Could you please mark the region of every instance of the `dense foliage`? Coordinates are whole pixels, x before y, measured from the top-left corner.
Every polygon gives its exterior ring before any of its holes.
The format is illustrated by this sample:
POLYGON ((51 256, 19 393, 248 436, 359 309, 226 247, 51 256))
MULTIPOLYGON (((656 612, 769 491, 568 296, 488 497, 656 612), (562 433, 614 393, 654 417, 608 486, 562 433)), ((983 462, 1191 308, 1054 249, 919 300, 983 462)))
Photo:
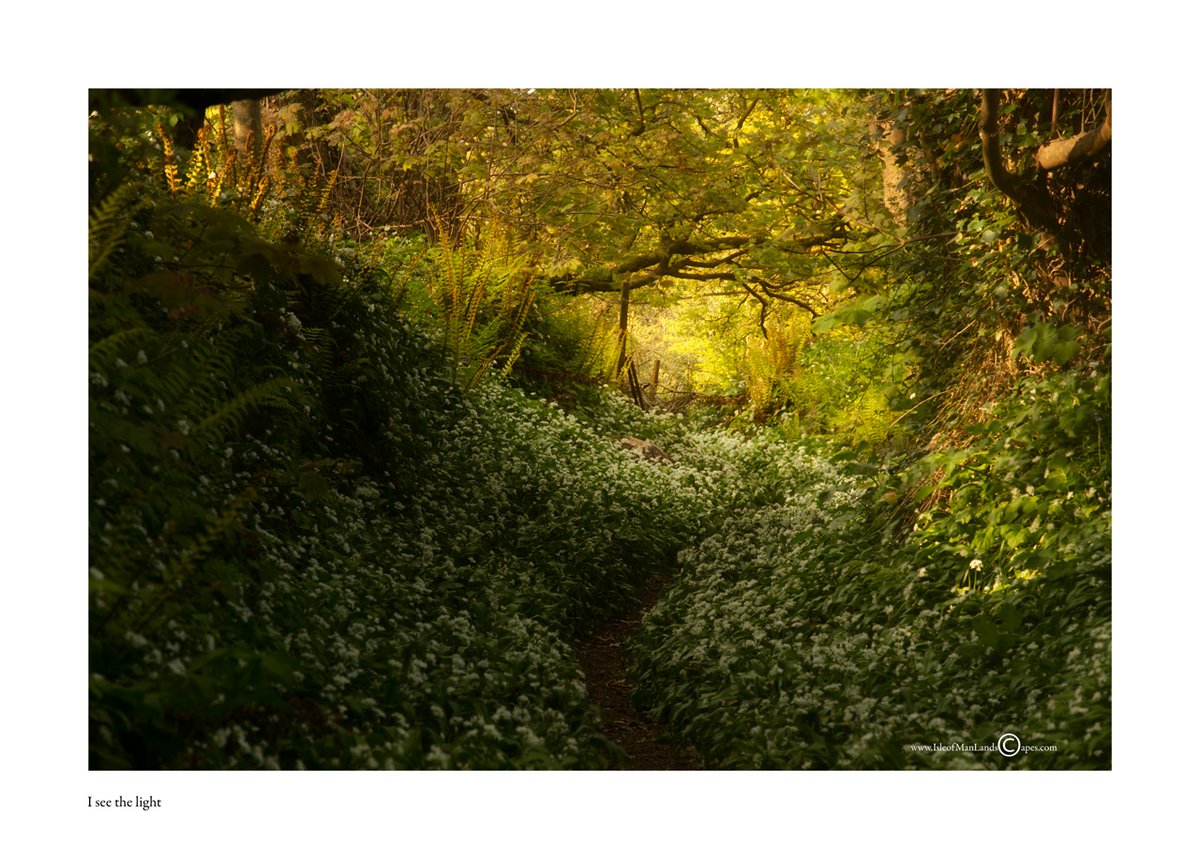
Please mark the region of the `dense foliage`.
MULTIPOLYGON (((1111 693, 1111 558, 1106 443, 1094 430, 1093 415, 1107 403, 1107 379, 1056 378, 1025 389, 1022 398, 1006 406, 971 448, 931 457, 920 466, 941 472, 936 484, 949 501, 923 511, 903 543, 887 538, 871 494, 817 459, 796 473, 780 451, 760 465, 764 480, 788 497, 731 511, 722 529, 682 555, 683 581, 653 611, 636 645, 640 701, 653 712, 672 721, 714 766, 787 768, 1026 767, 1110 767, 1111 729, 1106 722, 1111 693), (987 745, 1011 730, 1028 746, 1056 746, 1055 754, 986 758, 972 751, 933 754, 917 745, 987 745)), ((918 480, 916 468, 903 477, 918 480)))
POLYGON ((645 568, 667 560, 656 528, 686 533, 693 509, 657 485, 663 478, 560 411, 488 382, 470 403, 459 395, 437 342, 401 319, 393 293, 364 273, 297 249, 264 242, 243 222, 221 211, 158 201, 123 205, 124 194, 104 206, 95 226, 91 367, 91 665, 93 766, 595 766, 607 751, 568 649, 569 634, 596 610, 621 599, 645 568))
MULTIPOLYGON (((92 768, 594 768, 620 765, 573 650, 599 617, 626 609, 650 577, 677 575, 631 645, 635 700, 716 768, 1102 768, 1111 766, 1111 477, 1106 161, 1066 165, 1043 184, 1058 213, 1037 223, 971 143, 979 101, 973 93, 333 91, 287 94, 265 105, 279 125, 242 139, 217 110, 184 147, 172 129, 180 110, 107 108, 93 116, 89 288, 89 686, 92 768), (1031 751, 1015 756, 925 746, 992 743, 1010 731, 1031 751), (664 456, 649 460, 621 447, 624 435, 656 441, 664 456)), ((1048 93, 1011 91, 1001 105, 1005 146, 1023 153, 1046 131, 1048 93)), ((1054 123, 1094 124, 1101 102, 1086 95, 1054 100, 1054 123)))

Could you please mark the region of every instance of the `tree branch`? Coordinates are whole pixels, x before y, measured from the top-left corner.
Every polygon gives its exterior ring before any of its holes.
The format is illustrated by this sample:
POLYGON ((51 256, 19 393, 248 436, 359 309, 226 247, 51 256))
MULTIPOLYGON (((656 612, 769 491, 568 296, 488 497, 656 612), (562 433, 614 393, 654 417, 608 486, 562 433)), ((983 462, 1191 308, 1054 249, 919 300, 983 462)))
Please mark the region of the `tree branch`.
POLYGON ((631 136, 634 137, 641 135, 645 130, 645 123, 644 110, 640 94, 640 89, 634 88, 633 92, 635 97, 638 114, 638 124, 631 132, 631 136))
POLYGON ((767 339, 769 335, 765 324, 769 305, 766 299, 760 295, 747 283, 742 284, 744 289, 760 302, 760 311, 758 324, 764 338, 767 339))
POLYGON ((769 297, 796 305, 809 313, 814 319, 820 315, 811 305, 806 302, 794 297, 778 291, 787 286, 775 287, 760 277, 755 277, 750 279, 761 287, 769 297))
POLYGON ((985 171, 990 180, 1006 196, 1014 202, 1020 215, 1035 228, 1057 234, 1059 226, 1054 203, 1044 189, 1039 186, 1023 181, 1009 172, 1004 164, 999 141, 999 90, 987 89, 982 92, 979 127, 985 171))
POLYGON ((1112 115, 1111 92, 1105 96, 1105 119, 1099 127, 1067 139, 1056 140, 1040 146, 1036 154, 1036 161, 1040 170, 1049 171, 1068 164, 1095 159, 1111 146, 1112 134, 1112 115))
MULTIPOLYGON (((706 281, 736 280, 734 270, 753 271, 754 267, 743 264, 739 259, 749 254, 754 247, 770 244, 780 250, 791 253, 808 253, 822 251, 840 238, 836 226, 830 234, 791 237, 774 241, 765 236, 732 235, 718 236, 706 240, 682 239, 672 241, 664 240, 656 249, 628 256, 601 270, 594 270, 548 279, 548 285, 556 291, 574 294, 619 291, 624 288, 637 289, 668 277, 685 280, 706 281), (716 259, 706 258, 714 254, 724 254, 716 259)), ((755 281, 765 288, 779 289, 762 279, 755 281)))

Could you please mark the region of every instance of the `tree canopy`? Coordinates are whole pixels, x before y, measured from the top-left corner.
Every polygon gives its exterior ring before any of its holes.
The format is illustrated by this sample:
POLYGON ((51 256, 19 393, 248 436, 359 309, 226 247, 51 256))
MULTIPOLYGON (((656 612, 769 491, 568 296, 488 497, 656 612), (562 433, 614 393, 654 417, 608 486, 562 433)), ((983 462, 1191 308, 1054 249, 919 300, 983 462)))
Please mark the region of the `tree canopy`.
POLYGON ((870 154, 860 98, 840 92, 635 90, 467 91, 338 93, 324 98, 326 144, 337 148, 345 180, 358 189, 364 202, 357 215, 364 230, 439 223, 457 237, 499 222, 531 250, 553 288, 569 293, 614 292, 667 282, 734 286, 760 298, 794 301, 818 313, 820 256, 880 227, 872 202, 877 198, 878 171, 862 169, 860 158, 870 154))

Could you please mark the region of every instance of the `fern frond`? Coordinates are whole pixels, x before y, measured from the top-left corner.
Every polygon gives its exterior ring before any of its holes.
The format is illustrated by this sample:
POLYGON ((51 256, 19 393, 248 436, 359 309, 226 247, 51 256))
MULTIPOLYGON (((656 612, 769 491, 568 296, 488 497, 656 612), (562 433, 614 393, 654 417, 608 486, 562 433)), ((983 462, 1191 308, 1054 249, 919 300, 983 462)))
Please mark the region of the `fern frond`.
POLYGON ((173 143, 163 124, 159 122, 156 127, 162 142, 164 158, 164 170, 167 180, 168 189, 172 196, 177 196, 183 185, 180 178, 173 143))
POLYGON ((324 372, 329 374, 334 368, 334 363, 337 353, 337 342, 331 334, 324 328, 306 327, 302 331, 304 340, 315 348, 318 360, 324 372))
POLYGON ((202 186, 207 187, 208 177, 210 170, 208 160, 208 127, 206 123, 198 131, 185 177, 187 190, 196 191, 202 186))
POLYGON ((525 325, 536 297, 535 291, 531 289, 531 281, 527 280, 524 284, 518 300, 516 311, 512 317, 512 329, 515 331, 521 331, 525 325))
POLYGON ((521 349, 528 335, 528 332, 522 332, 517 338, 513 345, 509 356, 500 372, 501 377, 507 376, 511 371, 520 354, 521 349))
POLYGON ((317 208, 317 212, 323 212, 327 210, 334 185, 338 175, 338 169, 334 169, 330 174, 326 182, 320 199, 317 208))
POLYGON ((200 535, 190 540, 167 567, 160 582, 144 598, 145 608, 133 624, 132 628, 145 630, 145 625, 157 614, 179 585, 191 577, 197 565, 209 555, 216 542, 231 529, 245 508, 259 496, 254 486, 249 486, 244 489, 227 504, 200 535), (158 590, 157 599, 149 599, 154 590, 158 590))
POLYGON ((189 436, 189 449, 205 442, 222 442, 239 429, 243 420, 255 409, 267 407, 291 407, 290 395, 300 387, 290 377, 276 377, 245 390, 223 404, 199 422, 189 436))
POLYGON ((261 176, 266 175, 266 169, 271 160, 271 144, 275 142, 275 137, 276 129, 274 121, 263 130, 263 145, 258 151, 258 162, 254 171, 254 175, 261 176))
POLYGON ((235 165, 235 158, 227 158, 224 163, 220 172, 214 180, 210 181, 208 201, 209 205, 215 207, 220 199, 222 189, 231 185, 235 179, 234 169, 235 165))
POLYGON ((366 359, 360 358, 349 360, 336 366, 331 366, 325 370, 325 380, 324 384, 327 389, 348 389, 353 387, 357 378, 361 375, 363 369, 368 363, 366 359))
POLYGON ((458 322, 457 330, 456 359, 460 357, 463 352, 467 352, 471 347, 472 336, 475 330, 479 310, 485 296, 485 285, 481 280, 475 287, 469 296, 463 317, 458 322))
POLYGON ((88 354, 89 370, 98 371, 114 361, 119 352, 154 336, 154 332, 150 328, 136 327, 117 332, 106 337, 91 345, 88 354))
POLYGON ((95 279, 111 256, 119 247, 128 233, 130 224, 139 211, 145 206, 145 201, 137 198, 137 189, 132 185, 123 185, 113 192, 94 209, 89 222, 89 282, 95 279))
POLYGON ((173 411, 183 418, 189 418, 212 411, 214 403, 220 403, 227 399, 238 378, 237 356, 239 352, 239 342, 252 336, 247 329, 233 328, 196 342, 189 348, 186 358, 175 363, 162 382, 168 401, 175 404, 173 411))
POLYGON ((263 175, 259 181, 255 192, 250 204, 249 210, 251 217, 256 219, 271 183, 269 176, 263 175))

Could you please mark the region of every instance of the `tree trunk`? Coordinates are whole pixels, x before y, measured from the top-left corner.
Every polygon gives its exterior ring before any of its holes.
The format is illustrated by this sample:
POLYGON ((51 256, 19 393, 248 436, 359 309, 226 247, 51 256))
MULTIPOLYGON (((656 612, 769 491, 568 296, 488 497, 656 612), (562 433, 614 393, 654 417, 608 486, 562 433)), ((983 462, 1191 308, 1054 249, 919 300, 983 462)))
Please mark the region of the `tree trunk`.
POLYGON ((618 375, 623 371, 626 361, 627 347, 628 317, 631 289, 627 280, 623 280, 621 291, 621 299, 618 324, 619 332, 619 355, 617 365, 617 371, 618 375))
POLYGON ((232 103, 232 110, 235 145, 238 150, 246 152, 253 157, 253 163, 257 163, 261 154, 262 136, 262 121, 261 102, 257 99, 238 100, 232 103))
POLYGON ((877 149, 882 162, 883 203, 897 224, 903 229, 907 220, 907 211, 911 203, 908 193, 904 186, 906 171, 900 166, 897 153, 906 141, 906 131, 902 128, 892 128, 880 138, 877 149))

